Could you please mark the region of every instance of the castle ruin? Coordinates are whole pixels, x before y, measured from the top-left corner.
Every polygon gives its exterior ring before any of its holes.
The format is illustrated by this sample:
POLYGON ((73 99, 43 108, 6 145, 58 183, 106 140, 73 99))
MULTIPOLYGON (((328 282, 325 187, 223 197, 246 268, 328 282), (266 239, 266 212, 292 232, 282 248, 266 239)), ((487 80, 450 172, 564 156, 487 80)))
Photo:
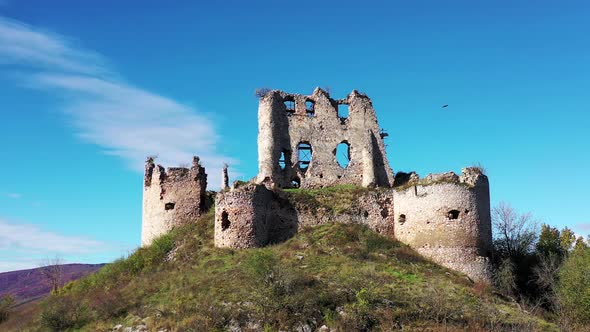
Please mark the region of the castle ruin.
MULTIPOLYGON (((247 184, 228 187, 227 171, 224 167, 222 188, 215 197, 215 245, 219 247, 254 248, 287 240, 304 227, 333 222, 364 224, 382 235, 400 240, 439 264, 464 273, 474 280, 489 280, 490 272, 489 261, 492 237, 488 178, 478 167, 463 168, 461 176, 453 173, 432 174, 420 179, 416 173, 398 173, 394 176, 387 160, 383 139, 386 135, 380 128, 370 99, 355 90, 344 99, 334 100, 322 89, 316 88, 311 95, 290 94, 276 90, 266 93, 260 100, 258 113, 259 127, 258 140, 259 174, 247 184), (282 189, 291 188, 324 188, 338 185, 354 185, 366 188, 351 204, 350 209, 336 213, 298 204, 282 189), (340 162, 337 154, 340 147, 344 147, 345 163, 340 162)), ((144 188, 142 244, 147 245, 157 236, 169 230, 176 224, 194 220, 204 209, 204 197, 206 186, 206 173, 197 160, 191 169, 170 169, 166 172, 148 160, 144 188)))
POLYGON ((346 99, 332 100, 324 90, 316 88, 311 96, 288 94, 281 91, 271 91, 260 100, 258 114, 259 126, 258 143, 259 167, 258 182, 269 181, 281 188, 299 187, 304 188, 323 187, 341 184, 355 184, 367 187, 389 187, 393 185, 393 175, 385 154, 385 149, 374 109, 370 99, 354 90, 346 99), (338 164, 337 157, 338 144, 342 146, 349 162, 345 168, 338 164))
POLYGON ((157 237, 169 231, 176 225, 196 220, 206 209, 206 199, 207 175, 198 158, 194 156, 191 168, 178 167, 165 169, 159 165, 155 165, 154 158, 149 157, 146 162, 144 180, 142 226, 142 233, 141 237, 142 245, 148 245, 157 237))

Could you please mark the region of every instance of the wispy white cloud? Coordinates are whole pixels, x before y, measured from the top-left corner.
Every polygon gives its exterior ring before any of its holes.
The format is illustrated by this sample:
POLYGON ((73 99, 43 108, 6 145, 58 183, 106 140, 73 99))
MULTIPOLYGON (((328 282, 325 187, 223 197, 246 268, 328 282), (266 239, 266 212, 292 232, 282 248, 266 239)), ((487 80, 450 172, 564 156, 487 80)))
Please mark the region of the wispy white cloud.
POLYGON ((209 175, 209 182, 214 187, 218 186, 222 162, 237 162, 216 152, 219 138, 212 122, 206 115, 191 107, 133 85, 127 82, 109 66, 108 61, 98 53, 82 49, 66 37, 13 20, 0 17, 0 63, 12 65, 20 68, 28 86, 45 90, 65 99, 64 113, 68 116, 78 136, 82 139, 103 148, 105 153, 123 158, 133 169, 142 170, 145 157, 149 155, 158 155, 158 162, 166 166, 178 165, 190 162, 192 155, 200 155, 209 175))
POLYGON ((105 60, 99 55, 93 52, 85 51, 81 51, 69 45, 70 43, 65 37, 27 25, 18 21, 0 17, 0 63, 5 64, 23 65, 33 69, 41 70, 42 69, 64 71, 96 75, 100 74, 103 75, 109 73, 105 60))
POLYGON ((62 235, 54 232, 43 230, 35 224, 21 224, 13 223, 0 219, 0 250, 23 251, 41 253, 68 254, 80 254, 101 252, 108 248, 107 244, 103 242, 83 237, 62 235))
POLYGON ((579 223, 574 226, 574 228, 578 229, 582 231, 590 231, 590 223, 579 223))
POLYGON ((35 224, 18 222, 0 217, 0 272, 38 267, 44 264, 49 258, 58 257, 65 263, 102 263, 109 262, 116 258, 124 256, 135 249, 136 245, 114 242, 105 242, 87 236, 67 235, 45 229, 35 224))

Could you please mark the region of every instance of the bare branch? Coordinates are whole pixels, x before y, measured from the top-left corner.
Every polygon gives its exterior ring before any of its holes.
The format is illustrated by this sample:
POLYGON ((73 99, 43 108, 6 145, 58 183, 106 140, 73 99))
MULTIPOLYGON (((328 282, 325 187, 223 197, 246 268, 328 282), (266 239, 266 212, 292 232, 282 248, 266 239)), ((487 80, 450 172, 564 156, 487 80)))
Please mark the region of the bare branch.
POLYGON ((62 268, 63 261, 58 255, 53 258, 48 258, 43 261, 40 266, 40 270, 41 274, 45 277, 51 287, 51 293, 57 293, 62 284, 63 272, 63 266, 62 268))
POLYGON ((538 231, 538 223, 531 213, 527 213, 519 214, 512 206, 502 201, 498 206, 494 207, 492 211, 492 223, 494 230, 494 244, 496 251, 504 257, 514 257, 524 255, 531 252, 534 248, 534 244, 536 240, 538 231))

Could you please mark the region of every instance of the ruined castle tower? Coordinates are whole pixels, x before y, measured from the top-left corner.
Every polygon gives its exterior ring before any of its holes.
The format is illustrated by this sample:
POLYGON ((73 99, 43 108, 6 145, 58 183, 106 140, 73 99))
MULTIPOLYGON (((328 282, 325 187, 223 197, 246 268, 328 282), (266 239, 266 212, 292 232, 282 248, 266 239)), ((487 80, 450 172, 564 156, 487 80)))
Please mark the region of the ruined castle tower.
POLYGON ((406 183, 401 183, 393 190, 394 204, 394 230, 395 238, 409 245, 423 255, 444 266, 464 273, 475 280, 490 280, 490 267, 489 258, 491 254, 492 237, 489 187, 488 178, 477 167, 463 168, 461 176, 451 172, 440 174, 432 174, 420 180, 416 175, 406 183))
POLYGON ((299 187, 303 188, 324 187, 340 184, 355 184, 367 187, 389 187, 393 185, 393 175, 385 154, 385 150, 375 112, 370 99, 365 95, 353 90, 345 99, 334 100, 322 89, 316 88, 311 96, 291 94, 276 90, 267 93, 260 101, 258 115, 259 126, 258 141, 259 166, 258 183, 269 182, 281 188, 299 187), (343 154, 347 160, 345 165, 339 164, 337 153, 343 154))
POLYGON ((334 100, 323 90, 316 88, 310 96, 286 93, 274 89, 260 99, 258 115, 259 127, 258 141, 259 171, 255 182, 238 187, 226 188, 216 195, 215 220, 215 245, 220 247, 247 248, 259 247, 286 240, 294 235, 300 228, 334 222, 349 223, 361 223, 385 236, 394 237, 412 247, 425 256, 442 265, 464 273, 475 280, 490 280, 489 256, 492 238, 491 229, 489 185, 487 177, 477 168, 466 168, 460 176, 451 172, 419 178, 416 174, 397 174, 395 180, 385 154, 383 139, 371 101, 366 95, 354 91, 344 99, 334 100), (352 202, 350 211, 336 214, 318 210, 310 211, 307 206, 294 205, 280 188, 313 188, 334 186, 339 184, 351 184, 366 187, 380 187, 385 189, 369 191, 352 202), (346 164, 341 164, 340 152, 346 157, 346 164), (340 146, 345 147, 344 152, 337 151, 340 146))
POLYGON ((143 198, 142 233, 142 246, 148 245, 157 237, 169 231, 175 226, 187 222, 193 222, 205 210, 207 178, 205 170, 201 165, 198 157, 193 157, 192 168, 177 167, 165 169, 160 165, 156 165, 153 158, 148 158, 145 167, 143 198))

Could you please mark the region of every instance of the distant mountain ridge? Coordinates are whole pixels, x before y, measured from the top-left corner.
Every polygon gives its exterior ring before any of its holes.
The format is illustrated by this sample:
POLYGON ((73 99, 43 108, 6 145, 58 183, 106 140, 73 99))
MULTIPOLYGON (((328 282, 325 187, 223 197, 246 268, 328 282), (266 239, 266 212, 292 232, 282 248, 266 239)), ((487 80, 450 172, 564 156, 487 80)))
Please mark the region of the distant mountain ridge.
MULTIPOLYGON (((14 296, 17 303, 27 302, 44 296, 50 293, 51 287, 48 281, 41 271, 42 268, 13 271, 0 273, 0 296, 7 294, 14 296)), ((78 279, 84 276, 97 271, 106 264, 61 264, 62 272, 62 284, 78 279)))

